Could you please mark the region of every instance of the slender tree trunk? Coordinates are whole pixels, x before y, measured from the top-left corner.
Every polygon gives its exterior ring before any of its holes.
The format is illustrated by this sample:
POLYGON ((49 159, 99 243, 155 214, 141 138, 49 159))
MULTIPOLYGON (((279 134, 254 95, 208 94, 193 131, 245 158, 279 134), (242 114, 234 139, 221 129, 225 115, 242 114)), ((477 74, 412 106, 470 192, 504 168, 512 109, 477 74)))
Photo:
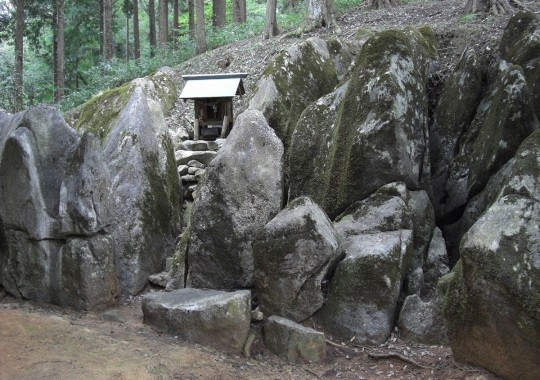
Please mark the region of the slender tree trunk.
POLYGON ((212 3, 212 8, 213 12, 212 19, 212 25, 215 27, 222 27, 226 25, 226 1, 224 0, 213 0, 212 3))
POLYGON ((174 0, 173 3, 173 18, 172 29, 173 48, 176 50, 178 46, 179 28, 179 4, 178 0, 174 0))
POLYGON ((130 64, 129 63, 130 55, 130 46, 129 41, 130 41, 129 37, 130 33, 130 19, 129 15, 126 15, 126 28, 125 47, 125 52, 126 56, 125 57, 126 61, 126 65, 130 64))
POLYGON ((141 59, 140 58, 140 46, 139 25, 138 4, 138 0, 133 0, 133 35, 134 41, 133 45, 134 55, 135 60, 141 59))
POLYGON ((159 0, 158 5, 159 20, 158 25, 159 23, 159 48, 164 49, 167 47, 168 23, 167 0, 159 0))
POLYGON ((14 92, 14 99, 13 106, 15 111, 20 111, 23 107, 23 46, 24 24, 24 0, 16 0, 16 19, 15 42, 15 59, 14 92))
POLYGON ((110 61, 113 57, 114 48, 113 29, 112 30, 113 23, 112 0, 103 0, 103 15, 104 37, 104 59, 106 62, 110 61))
POLYGON ((152 57, 156 56, 155 55, 156 47, 156 25, 155 8, 155 4, 154 0, 149 0, 148 3, 149 28, 150 55, 152 57))
POLYGON ((516 3, 509 0, 468 0, 465 6, 464 10, 465 14, 472 13, 488 12, 496 15, 504 13, 511 13, 516 3))
POLYGON ((331 26, 335 24, 334 5, 333 0, 308 0, 308 12, 306 22, 306 29, 309 30, 316 28, 323 27, 327 27, 331 26))
POLYGON ((56 46, 57 44, 56 53, 56 71, 55 94, 55 101, 59 101, 64 97, 65 93, 65 45, 64 28, 65 24, 64 15, 64 0, 56 0, 56 46))
POLYGON ((233 22, 238 23, 245 23, 246 21, 246 0, 232 0, 232 4, 233 22))
POLYGON ((267 39, 277 35, 278 31, 276 19, 276 14, 277 0, 267 0, 266 13, 265 29, 264 34, 264 38, 267 39))
POLYGON ((188 0, 189 24, 189 29, 190 39, 193 40, 195 39, 195 9, 194 0, 188 0))
POLYGON ((204 14, 204 0, 195 0, 196 14, 196 22, 197 26, 196 37, 196 54, 200 54, 204 53, 207 49, 206 40, 205 19, 204 14))
POLYGON ((100 56, 103 57, 104 55, 104 24, 103 20, 104 10, 104 3, 103 5, 104 0, 99 0, 100 14, 100 20, 99 24, 100 30, 99 29, 100 45, 100 56))
POLYGON ((57 22, 57 7, 55 3, 52 9, 53 15, 52 17, 53 21, 52 34, 52 61, 53 83, 53 95, 56 99, 56 93, 58 81, 58 34, 57 36, 58 31, 56 26, 57 22))

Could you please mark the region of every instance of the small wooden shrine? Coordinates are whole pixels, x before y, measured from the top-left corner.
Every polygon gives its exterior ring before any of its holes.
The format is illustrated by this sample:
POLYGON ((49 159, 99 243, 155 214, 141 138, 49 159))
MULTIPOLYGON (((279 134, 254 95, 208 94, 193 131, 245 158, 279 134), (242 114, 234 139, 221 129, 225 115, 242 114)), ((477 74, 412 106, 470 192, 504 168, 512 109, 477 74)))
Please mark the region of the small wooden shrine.
POLYGON ((189 99, 194 100, 195 121, 194 122, 194 140, 204 139, 205 140, 214 140, 219 137, 226 138, 233 126, 234 121, 233 112, 233 100, 234 96, 245 94, 244 86, 242 80, 249 74, 243 73, 226 73, 222 74, 184 75, 182 77, 186 82, 185 86, 180 96, 185 102, 189 99))

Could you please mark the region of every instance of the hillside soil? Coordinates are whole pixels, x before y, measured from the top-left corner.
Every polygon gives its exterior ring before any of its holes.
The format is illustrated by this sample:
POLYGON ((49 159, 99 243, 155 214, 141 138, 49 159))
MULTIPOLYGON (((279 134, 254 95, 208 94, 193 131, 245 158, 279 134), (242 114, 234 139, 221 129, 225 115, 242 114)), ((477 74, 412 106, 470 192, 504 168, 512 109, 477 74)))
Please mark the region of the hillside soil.
MULTIPOLYGON (((416 345, 400 340, 397 333, 385 344, 379 347, 356 347, 353 342, 337 342, 338 347, 329 344, 325 362, 314 364, 289 365, 267 350, 262 343, 259 326, 252 326, 259 336, 251 348, 251 357, 222 353, 209 348, 182 341, 142 324, 141 296, 122 301, 117 307, 101 312, 84 312, 62 309, 55 306, 12 298, 0 288, 0 380, 27 379, 293 379, 497 379, 481 369, 455 363, 450 347, 416 345), (400 354, 403 358, 370 358, 369 353, 400 354)), ((467 45, 480 50, 496 51, 497 42, 510 15, 469 17, 464 19, 462 11, 464 4, 458 0, 436 0, 411 3, 389 9, 371 10, 361 7, 338 18, 339 30, 320 29, 301 36, 287 36, 283 34, 271 40, 252 39, 219 48, 182 64, 175 69, 178 74, 178 85, 182 87, 181 74, 225 72, 246 72, 250 74, 245 81, 247 96, 236 101, 236 114, 247 107, 247 100, 258 76, 275 55, 295 43, 310 36, 335 37, 351 42, 358 28, 377 30, 408 25, 430 25, 435 32, 439 43, 439 78, 442 83, 467 45), (231 63, 226 67, 218 63, 227 57, 231 63)), ((168 118, 170 129, 190 124, 189 103, 178 102, 168 118)), ((540 11, 540 3, 524 1, 525 5, 536 12, 540 11)), ((318 328, 308 321, 307 326, 318 328)))
POLYGON ((6 296, 0 302, 0 380, 114 379, 136 380, 153 379, 229 379, 233 380, 286 379, 457 379, 495 380, 494 376, 481 369, 455 363, 448 347, 417 345, 408 344, 394 337, 381 347, 356 347, 353 342, 343 343, 331 340, 341 347, 328 345, 326 358, 323 363, 289 365, 264 347, 259 326, 252 326, 258 337, 251 347, 249 358, 240 353, 234 354, 220 352, 211 348, 185 342, 156 330, 142 323, 141 296, 136 297, 119 307, 101 312, 83 312, 62 309, 53 305, 19 300, 6 296), (386 354, 400 354, 411 362, 394 357, 386 359, 371 359, 367 353, 386 354))

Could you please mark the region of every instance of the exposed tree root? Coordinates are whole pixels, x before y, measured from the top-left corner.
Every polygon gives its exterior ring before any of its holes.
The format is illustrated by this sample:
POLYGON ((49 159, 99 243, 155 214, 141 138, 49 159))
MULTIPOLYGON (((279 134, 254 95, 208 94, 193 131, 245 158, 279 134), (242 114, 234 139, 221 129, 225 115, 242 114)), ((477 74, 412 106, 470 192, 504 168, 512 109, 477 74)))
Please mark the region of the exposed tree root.
POLYGON ((371 358, 376 359, 380 359, 397 358, 407 363, 411 364, 420 368, 428 369, 432 369, 432 367, 431 366, 427 366, 417 362, 414 360, 405 356, 395 352, 385 353, 380 353, 382 354, 376 353, 368 352, 368 356, 371 358))

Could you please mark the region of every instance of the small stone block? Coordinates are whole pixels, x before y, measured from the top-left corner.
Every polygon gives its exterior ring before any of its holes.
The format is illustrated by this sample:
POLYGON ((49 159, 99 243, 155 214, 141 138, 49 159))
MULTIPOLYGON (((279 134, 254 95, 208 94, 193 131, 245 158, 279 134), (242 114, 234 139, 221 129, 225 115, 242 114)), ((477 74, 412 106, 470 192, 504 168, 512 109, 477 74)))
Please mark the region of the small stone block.
POLYGON ((273 316, 267 319, 264 329, 265 344, 269 350, 293 364, 301 361, 314 362, 318 362, 324 359, 326 355, 326 343, 324 333, 303 326, 297 323, 282 317, 277 316, 273 316))

